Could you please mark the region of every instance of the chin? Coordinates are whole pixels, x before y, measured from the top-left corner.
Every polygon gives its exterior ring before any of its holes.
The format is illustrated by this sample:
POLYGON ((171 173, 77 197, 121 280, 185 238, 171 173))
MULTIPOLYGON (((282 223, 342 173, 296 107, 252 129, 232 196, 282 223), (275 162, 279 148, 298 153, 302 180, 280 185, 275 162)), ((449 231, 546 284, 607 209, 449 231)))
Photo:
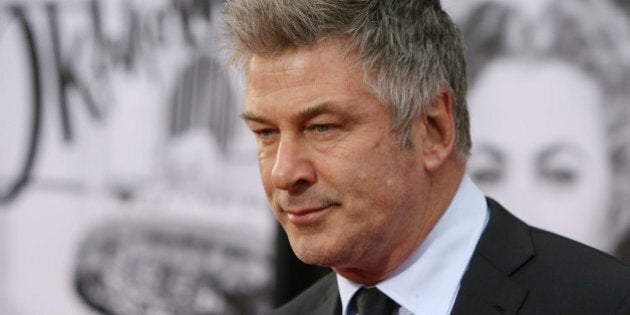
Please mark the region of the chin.
POLYGON ((328 248, 320 246, 313 246, 314 242, 303 239, 299 243, 294 245, 291 241, 291 246, 294 252, 299 259, 303 262, 307 264, 317 265, 327 267, 332 267, 335 265, 337 265, 340 259, 343 255, 336 250, 338 246, 334 246, 334 248, 328 248))
POLYGON ((335 264, 330 263, 329 260, 324 257, 316 256, 312 256, 314 255, 308 256, 298 255, 296 254, 299 259, 306 264, 315 265, 325 267, 331 267, 335 264))
POLYGON ((293 247, 293 250, 297 257, 303 262, 307 264, 317 265, 321 266, 330 267, 329 263, 331 259, 326 255, 317 250, 306 248, 307 249, 297 248, 293 247))

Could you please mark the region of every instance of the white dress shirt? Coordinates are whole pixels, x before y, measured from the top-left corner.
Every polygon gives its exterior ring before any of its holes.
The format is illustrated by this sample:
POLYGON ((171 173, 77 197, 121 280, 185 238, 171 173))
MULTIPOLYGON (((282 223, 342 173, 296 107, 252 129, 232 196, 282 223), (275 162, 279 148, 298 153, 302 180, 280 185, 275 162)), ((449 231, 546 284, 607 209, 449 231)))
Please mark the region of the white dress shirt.
MULTIPOLYGON (((458 292, 461 279, 466 270, 469 261, 489 218, 489 211, 484 195, 475 185, 469 177, 465 175, 455 196, 446 211, 424 241, 408 259, 389 277, 375 286, 400 305, 398 315, 429 315, 450 314, 453 305, 458 292)), ((353 295, 362 285, 348 280, 337 274, 337 279, 344 315, 355 315, 357 310, 349 309, 349 303, 353 295)))

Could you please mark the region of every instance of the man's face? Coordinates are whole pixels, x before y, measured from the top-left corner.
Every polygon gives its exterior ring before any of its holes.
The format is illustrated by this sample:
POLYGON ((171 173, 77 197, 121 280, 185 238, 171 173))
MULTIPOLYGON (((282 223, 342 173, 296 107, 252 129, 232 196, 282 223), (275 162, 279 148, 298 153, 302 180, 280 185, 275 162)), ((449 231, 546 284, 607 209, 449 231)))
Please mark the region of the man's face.
POLYGON ((397 136, 392 130, 390 110, 363 82, 363 71, 337 42, 329 41, 313 47, 294 50, 268 58, 256 56, 250 62, 248 72, 246 106, 243 116, 251 130, 256 134, 259 154, 258 158, 263 185, 275 215, 287 233, 293 249, 299 258, 308 263, 332 266, 336 271, 360 269, 364 270, 393 268, 418 245, 423 229, 418 224, 425 216, 426 175, 423 167, 421 135, 424 130, 416 118, 412 130, 414 146, 408 149, 399 149, 397 136))

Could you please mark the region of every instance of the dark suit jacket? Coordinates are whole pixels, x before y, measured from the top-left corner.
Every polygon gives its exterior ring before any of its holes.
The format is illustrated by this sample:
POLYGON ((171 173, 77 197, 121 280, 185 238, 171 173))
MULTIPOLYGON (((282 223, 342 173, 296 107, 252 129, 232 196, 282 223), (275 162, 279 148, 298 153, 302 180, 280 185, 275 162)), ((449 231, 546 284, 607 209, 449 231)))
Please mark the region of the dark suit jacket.
MULTIPOLYGON (((531 227, 509 213, 495 201, 488 199, 490 219, 483 233, 461 282, 461 286, 451 314, 537 314, 567 315, 584 314, 607 314, 630 315, 630 269, 606 254, 557 235, 531 227)), ((329 274, 291 301, 272 313, 276 315, 312 314, 323 315, 342 314, 335 274, 329 274)))

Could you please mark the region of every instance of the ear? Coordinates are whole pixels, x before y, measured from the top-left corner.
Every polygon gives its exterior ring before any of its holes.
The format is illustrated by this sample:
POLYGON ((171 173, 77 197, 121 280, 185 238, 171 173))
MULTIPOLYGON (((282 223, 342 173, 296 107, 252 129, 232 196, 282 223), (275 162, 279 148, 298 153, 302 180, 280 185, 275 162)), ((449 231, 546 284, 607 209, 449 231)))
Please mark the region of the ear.
POLYGON ((442 88, 422 115, 422 153, 424 160, 424 166, 427 171, 433 171, 437 169, 450 157, 453 150, 456 135, 454 119, 452 111, 452 98, 451 94, 446 88, 442 88))

